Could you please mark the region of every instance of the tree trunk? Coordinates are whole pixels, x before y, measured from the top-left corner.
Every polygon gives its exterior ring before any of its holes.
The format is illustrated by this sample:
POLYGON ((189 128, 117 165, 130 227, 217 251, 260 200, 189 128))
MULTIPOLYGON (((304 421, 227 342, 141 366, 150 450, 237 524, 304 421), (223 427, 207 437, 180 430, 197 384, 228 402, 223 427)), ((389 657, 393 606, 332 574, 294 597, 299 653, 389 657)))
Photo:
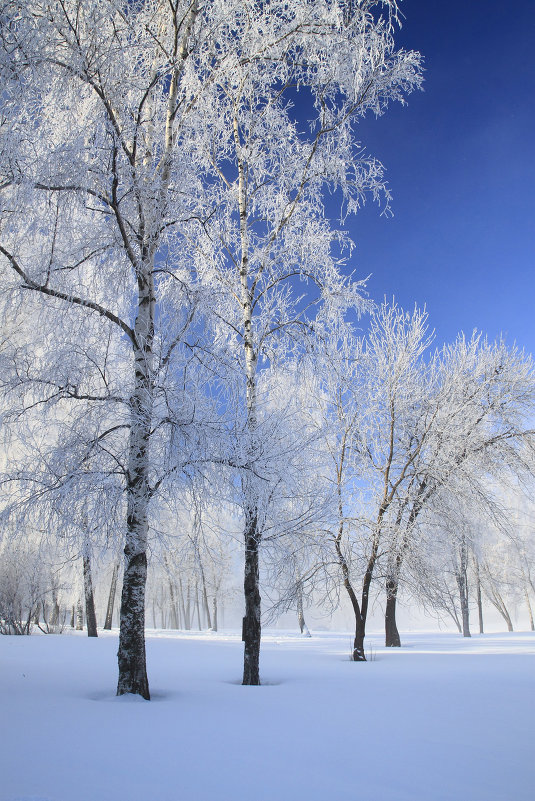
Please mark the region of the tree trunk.
POLYGON ((393 577, 389 577, 386 583, 386 599, 385 622, 385 647, 401 647, 400 637, 396 621, 396 610, 398 587, 398 581, 393 577))
POLYGON ((346 561, 341 549, 339 536, 335 541, 335 546, 338 558, 342 571, 344 585, 349 596, 352 605, 355 618, 355 634, 353 647, 353 651, 351 657, 352 661, 366 661, 364 648, 365 630, 365 619, 362 615, 359 603, 350 580, 349 569, 346 561))
POLYGON ((186 589, 186 598, 185 609, 186 619, 185 626, 186 630, 190 630, 192 626, 191 600, 191 586, 189 580, 186 589))
POLYGON ((462 632, 464 637, 471 637, 469 622, 469 606, 468 591, 467 568, 467 549, 464 535, 461 540, 459 557, 460 556, 459 570, 457 571, 456 576, 459 592, 462 621, 462 632))
POLYGON ((509 632, 513 631, 512 621, 504 601, 493 579, 490 571, 488 565, 485 565, 485 574, 487 578, 486 593, 490 601, 505 621, 509 632))
POLYGON ((526 604, 528 609, 530 623, 530 627, 531 631, 535 631, 535 626, 533 612, 530 600, 528 590, 526 585, 524 591, 526 604))
POLYGON ((134 390, 130 399, 130 420, 129 453, 127 480, 127 523, 124 553, 124 570, 121 602, 118 659, 119 676, 116 695, 137 694, 148 700, 150 696, 146 667, 145 640, 145 597, 147 574, 148 510, 151 488, 149 480, 149 451, 153 403, 152 352, 155 306, 151 255, 150 251, 138 268, 138 304, 134 332, 133 348, 135 377, 134 390))
POLYGON ((58 589, 54 588, 52 594, 52 611, 50 623, 52 629, 56 629, 59 625, 59 621, 60 611, 58 599, 57 590, 58 589))
POLYGON ((81 598, 78 598, 76 608, 76 630, 81 631, 83 630, 83 607, 82 603, 81 598))
POLYGON ((482 594, 478 560, 474 556, 474 568, 476 584, 476 594, 478 610, 479 633, 483 634, 484 632, 483 607, 482 602, 482 594))
POLYGON ((352 661, 366 661, 364 649, 365 627, 365 621, 362 616, 357 597, 350 580, 349 569, 345 558, 341 549, 341 523, 339 534, 335 541, 335 547, 343 578, 343 582, 351 602, 355 618, 355 634, 353 647, 353 651, 351 657, 352 661))
POLYGON ((362 616, 355 613, 355 621, 356 625, 352 656, 352 661, 366 661, 365 651, 364 650, 365 628, 365 622, 362 618, 362 616))
POLYGON ((175 596, 173 584, 171 578, 169 578, 170 604, 170 627, 175 630, 179 629, 178 628, 178 622, 177 609, 175 600, 175 596))
POLYGON ((204 570, 201 563, 199 558, 199 564, 201 577, 202 589, 202 593, 203 605, 206 618, 207 624, 208 629, 212 629, 212 623, 209 606, 206 584, 204 570))
POLYGON ((109 593, 105 621, 104 626, 104 630, 111 630, 113 621, 113 615, 119 570, 120 568, 120 562, 118 561, 114 564, 112 575, 109 593))
POLYGON ((301 634, 307 637, 311 636, 304 617, 302 584, 300 579, 296 579, 296 589, 297 611, 298 623, 300 630, 301 634))
POLYGON ((217 633, 218 630, 218 615, 217 596, 214 594, 212 601, 212 630, 217 633))
POLYGON ((94 600, 90 555, 83 555, 83 567, 84 589, 87 632, 89 637, 98 637, 94 600))
POLYGON ((195 586, 195 606, 197 617, 197 627, 200 632, 202 630, 201 615, 198 587, 198 582, 196 579, 195 586))
POLYGON ((242 639, 244 643, 244 656, 243 685, 260 685, 259 664, 261 633, 261 598, 259 588, 259 550, 256 535, 256 517, 252 517, 246 530, 245 552, 244 587, 245 613, 243 620, 242 639))
MULTIPOLYGON (((259 667, 261 632, 261 600, 259 584, 259 550, 262 536, 258 518, 258 494, 255 487, 255 478, 248 470, 242 477, 243 508, 244 514, 244 591, 245 615, 243 619, 242 636, 244 647, 243 685, 260 685, 259 667)), ((239 274, 245 368, 246 412, 246 428, 249 438, 249 448, 254 460, 257 448, 257 367, 258 353, 255 349, 253 322, 253 302, 252 291, 249 285, 249 251, 247 169, 242 157, 237 105, 234 110, 233 131, 238 172, 238 203, 240 238, 240 251, 239 274)))
POLYGON ((122 695, 128 693, 138 694, 148 700, 150 696, 146 668, 144 629, 145 613, 144 605, 147 568, 146 553, 127 544, 125 548, 125 561, 123 585, 121 603, 121 620, 118 655, 119 676, 117 690, 117 695, 122 695))
MULTIPOLYGON (((128 507, 128 524, 125 548, 124 572, 120 612, 120 630, 118 656, 119 675, 116 695, 122 695, 127 693, 138 694, 148 700, 150 696, 146 668, 145 641, 144 633, 145 621, 145 592, 147 573, 146 545, 147 541, 147 517, 148 495, 147 489, 148 475, 147 465, 134 464, 131 468, 130 473, 128 507)), ((145 453, 148 442, 148 430, 146 436, 139 446, 141 453, 133 453, 132 462, 139 462, 145 453)))
POLYGON ((179 601, 182 619, 183 621, 184 629, 187 630, 190 628, 189 623, 189 609, 187 612, 185 603, 184 596, 182 581, 179 574, 178 582, 179 596, 179 601))

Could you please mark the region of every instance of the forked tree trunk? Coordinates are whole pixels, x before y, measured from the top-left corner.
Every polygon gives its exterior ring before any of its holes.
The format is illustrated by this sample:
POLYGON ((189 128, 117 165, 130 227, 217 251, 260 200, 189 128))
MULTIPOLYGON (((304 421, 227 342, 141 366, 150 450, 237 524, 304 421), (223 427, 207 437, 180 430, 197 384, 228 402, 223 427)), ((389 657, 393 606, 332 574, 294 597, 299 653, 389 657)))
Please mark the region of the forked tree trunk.
POLYGON ((498 597, 498 603, 495 604, 495 607, 500 614, 503 618, 506 623, 508 631, 511 632, 514 630, 512 620, 505 604, 502 596, 498 593, 496 593, 498 597))
POLYGON ((335 539, 335 546, 339 562, 342 572, 344 586, 349 596, 352 606, 355 618, 355 634, 351 659, 358 662, 366 660, 364 648, 365 630, 365 619, 363 618, 356 594, 350 580, 349 569, 340 545, 340 538, 335 539))
POLYGON ((489 570, 488 565, 485 565, 485 573, 487 578, 486 593, 490 601, 505 621, 509 632, 513 632, 513 626, 511 618, 503 598, 496 585, 489 570))
POLYGON ((83 556, 83 567, 84 589, 87 632, 89 637, 98 637, 94 600, 91 565, 90 556, 87 554, 83 556))
POLYGON ((401 642, 396 620, 396 609, 398 589, 398 580, 393 576, 387 579, 386 586, 385 632, 385 647, 401 647, 401 642))
POLYGON ((338 530, 333 542, 337 559, 341 572, 344 586, 350 599, 355 618, 355 635, 351 657, 352 661, 366 661, 364 649, 365 627, 366 618, 363 614, 351 581, 349 567, 342 548, 342 543, 344 532, 344 517, 342 493, 342 479, 346 450, 346 432, 343 437, 341 447, 340 460, 337 466, 337 487, 339 520, 338 521, 338 530))
POLYGON ((104 630, 111 630, 113 622, 113 615, 119 570, 120 568, 120 563, 118 560, 114 565, 113 569, 108 599, 105 621, 104 626, 104 630))

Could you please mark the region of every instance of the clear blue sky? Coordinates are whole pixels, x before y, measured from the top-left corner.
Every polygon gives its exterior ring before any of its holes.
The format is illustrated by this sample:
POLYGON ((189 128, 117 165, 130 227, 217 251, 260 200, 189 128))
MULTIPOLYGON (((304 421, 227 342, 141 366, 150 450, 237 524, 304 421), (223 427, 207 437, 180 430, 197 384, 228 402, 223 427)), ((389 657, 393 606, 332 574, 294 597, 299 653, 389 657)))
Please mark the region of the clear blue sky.
POLYGON ((393 105, 381 119, 369 118, 360 123, 359 137, 368 151, 384 163, 393 197, 394 218, 381 217, 371 201, 349 224, 357 249, 352 261, 360 276, 372 273, 368 290, 374 301, 394 295, 404 308, 426 304, 439 343, 453 339, 460 329, 469 334, 476 327, 493 338, 503 332, 509 341, 535 354, 535 0, 403 0, 401 7, 406 19, 397 37, 398 46, 419 50, 425 57, 425 91, 410 94, 407 106, 393 105))

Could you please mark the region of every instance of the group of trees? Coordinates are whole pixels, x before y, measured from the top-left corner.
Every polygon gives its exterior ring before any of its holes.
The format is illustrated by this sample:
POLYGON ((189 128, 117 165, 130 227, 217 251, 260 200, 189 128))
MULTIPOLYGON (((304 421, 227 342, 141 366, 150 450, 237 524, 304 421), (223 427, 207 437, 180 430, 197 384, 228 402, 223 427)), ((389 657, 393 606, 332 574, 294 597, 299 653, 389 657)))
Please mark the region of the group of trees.
POLYGON ((149 696, 144 640, 148 552, 161 552, 157 569, 173 621, 191 622, 192 603, 212 628, 229 563, 224 533, 231 518, 241 525, 244 569, 244 684, 258 684, 261 626, 260 555, 281 603, 304 604, 308 592, 332 597, 343 585, 356 612, 355 660, 361 660, 371 586, 383 581, 393 641, 397 587, 434 555, 429 540, 474 506, 491 514, 503 476, 524 480, 530 469, 533 378, 530 360, 503 345, 463 339, 429 357, 423 313, 405 314, 394 305, 375 310, 368 337, 358 339, 348 321, 372 308, 345 264, 353 246, 343 224, 369 194, 389 205, 382 166, 357 143, 356 124, 365 113, 379 113, 421 84, 420 55, 394 49, 397 0, 212 0, 34 0, 24 4, 5 0, 0 7, 0 234, 2 421, 4 449, 2 533, 22 550, 28 530, 70 559, 83 559, 83 594, 91 608, 91 556, 111 553, 112 606, 119 549, 124 547, 117 692, 149 696), (327 191, 340 206, 340 223, 330 220, 324 203, 327 191))

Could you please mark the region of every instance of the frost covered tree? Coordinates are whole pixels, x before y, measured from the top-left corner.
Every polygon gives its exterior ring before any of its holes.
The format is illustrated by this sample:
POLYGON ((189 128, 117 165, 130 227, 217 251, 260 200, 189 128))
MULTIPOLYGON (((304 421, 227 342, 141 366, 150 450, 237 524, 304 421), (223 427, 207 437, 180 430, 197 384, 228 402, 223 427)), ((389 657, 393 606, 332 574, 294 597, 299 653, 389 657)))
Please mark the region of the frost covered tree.
MULTIPOLYGON (((387 646, 401 645, 396 623, 396 606, 400 582, 405 574, 413 585, 418 571, 424 584, 427 573, 440 576, 424 558, 437 558, 455 577, 455 593, 461 600, 459 615, 468 633, 468 593, 467 578, 474 537, 469 515, 461 508, 472 508, 472 518, 494 507, 489 483, 509 475, 527 475, 533 467, 533 434, 531 423, 535 399, 532 360, 502 342, 490 343, 476 334, 468 341, 461 335, 454 344, 431 353, 426 314, 417 309, 409 315, 394 304, 385 303, 372 314, 368 334, 356 341, 334 342, 316 399, 326 426, 326 448, 332 459, 332 480, 338 491, 338 522, 327 539, 334 550, 341 580, 351 600, 356 622, 354 660, 364 660, 364 634, 372 584, 381 578, 386 588, 385 626, 387 646)), ((444 598, 438 582, 426 597, 444 598)))
POLYGON ((246 469, 242 471, 240 500, 244 519, 244 684, 258 684, 261 625, 259 558, 270 481, 284 481, 284 454, 272 452, 268 463, 265 458, 264 400, 258 392, 259 375, 264 367, 298 350, 303 334, 337 320, 349 305, 359 305, 359 287, 346 279, 340 269, 340 250, 351 242, 324 218, 323 196, 326 188, 339 192, 345 215, 356 210, 367 192, 377 197, 385 191, 381 164, 361 153, 355 135, 355 122, 369 111, 381 114, 391 99, 403 100, 404 94, 420 83, 419 55, 394 50, 393 23, 397 13, 396 3, 364 2, 355 5, 336 2, 244 3, 235 5, 231 24, 218 44, 223 58, 228 58, 233 68, 215 73, 210 90, 210 106, 218 109, 218 118, 211 121, 202 144, 211 163, 209 192, 214 205, 197 248, 196 270, 218 288, 216 316, 227 331, 242 373, 240 450, 245 456, 246 469))
POLYGON ((323 363, 315 378, 313 422, 322 441, 325 455, 319 470, 323 483, 334 490, 331 518, 323 527, 324 534, 317 558, 325 568, 328 599, 336 598, 336 586, 343 587, 348 596, 355 618, 353 661, 365 661, 364 640, 373 584, 388 574, 388 560, 394 548, 400 507, 413 485, 415 467, 420 455, 421 445, 414 435, 415 427, 429 389, 421 370, 422 356, 430 341, 426 331, 426 314, 416 309, 411 315, 385 301, 371 313, 367 335, 356 337, 346 330, 324 341, 323 363))
MULTIPOLYGON (((419 55, 394 50, 393 27, 398 11, 395 0, 364 0, 357 5, 331 0, 214 3, 102 0, 7 2, 2 6, 0 135, 1 215, 0 247, 2 280, 11 309, 24 313, 31 303, 61 328, 69 315, 68 329, 111 346, 92 366, 72 347, 61 379, 41 374, 32 381, 42 389, 41 402, 56 398, 116 411, 115 423, 95 437, 100 448, 111 438, 124 440, 113 449, 125 491, 125 560, 121 610, 118 693, 134 692, 149 698, 143 631, 150 502, 164 479, 152 468, 157 446, 167 451, 167 475, 177 475, 190 454, 180 452, 180 424, 193 424, 199 404, 193 404, 183 364, 175 366, 195 308, 207 308, 235 332, 245 384, 244 429, 249 455, 242 473, 246 568, 245 683, 257 683, 260 634, 258 552, 261 536, 258 483, 253 464, 258 446, 256 377, 269 334, 295 332, 306 316, 293 284, 294 275, 312 282, 321 301, 356 294, 338 271, 334 245, 340 238, 323 219, 321 197, 326 181, 342 194, 346 211, 353 211, 367 190, 376 195, 384 188, 380 164, 359 154, 352 124, 365 112, 381 113, 391 99, 402 99, 420 80, 419 55), (305 102, 299 114, 291 108, 299 93, 305 102)), ((44 350, 49 355, 56 346, 52 332, 44 350)))
POLYGON ((387 645, 400 644, 395 620, 395 601, 404 560, 416 557, 421 535, 428 525, 431 538, 438 518, 442 517, 444 530, 450 532, 452 562, 461 600, 460 605, 464 631, 468 632, 468 604, 467 577, 470 551, 474 551, 477 540, 474 536, 480 515, 496 515, 498 511, 492 486, 513 476, 527 478, 533 470, 533 439, 532 418, 535 400, 535 381, 531 359, 515 348, 509 348, 503 341, 489 342, 475 333, 469 340, 460 334, 453 345, 443 347, 430 358, 426 368, 426 385, 431 390, 422 411, 429 425, 414 429, 413 436, 421 443, 418 460, 414 463, 411 491, 402 502, 396 523, 397 535, 390 562, 393 567, 387 579, 387 645), (431 525, 425 517, 427 510, 436 520, 431 525), (463 511, 465 505, 471 512, 463 511))
POLYGON ((192 212, 189 197, 171 185, 171 159, 176 177, 192 186, 195 179, 188 160, 174 144, 178 126, 176 89, 186 56, 185 46, 195 9, 165 9, 163 4, 126 4, 115 2, 5 3, 3 9, 1 68, 4 89, 1 106, 2 197, 0 247, 4 296, 15 316, 34 312, 39 320, 47 316, 47 331, 36 366, 27 364, 15 339, 16 365, 36 403, 71 400, 69 414, 77 420, 77 409, 114 422, 96 433, 88 450, 107 452, 124 484, 126 532, 119 654, 118 693, 133 692, 149 697, 144 644, 144 595, 149 503, 153 489, 150 473, 151 439, 162 435, 163 408, 173 393, 173 379, 163 395, 162 381, 172 364, 192 309, 188 280, 184 280, 184 258, 173 226, 192 212), (38 369, 56 359, 55 372, 38 369), (83 344, 89 339, 95 347, 88 355, 83 344), (154 408, 159 401, 161 409, 156 422, 154 408))

